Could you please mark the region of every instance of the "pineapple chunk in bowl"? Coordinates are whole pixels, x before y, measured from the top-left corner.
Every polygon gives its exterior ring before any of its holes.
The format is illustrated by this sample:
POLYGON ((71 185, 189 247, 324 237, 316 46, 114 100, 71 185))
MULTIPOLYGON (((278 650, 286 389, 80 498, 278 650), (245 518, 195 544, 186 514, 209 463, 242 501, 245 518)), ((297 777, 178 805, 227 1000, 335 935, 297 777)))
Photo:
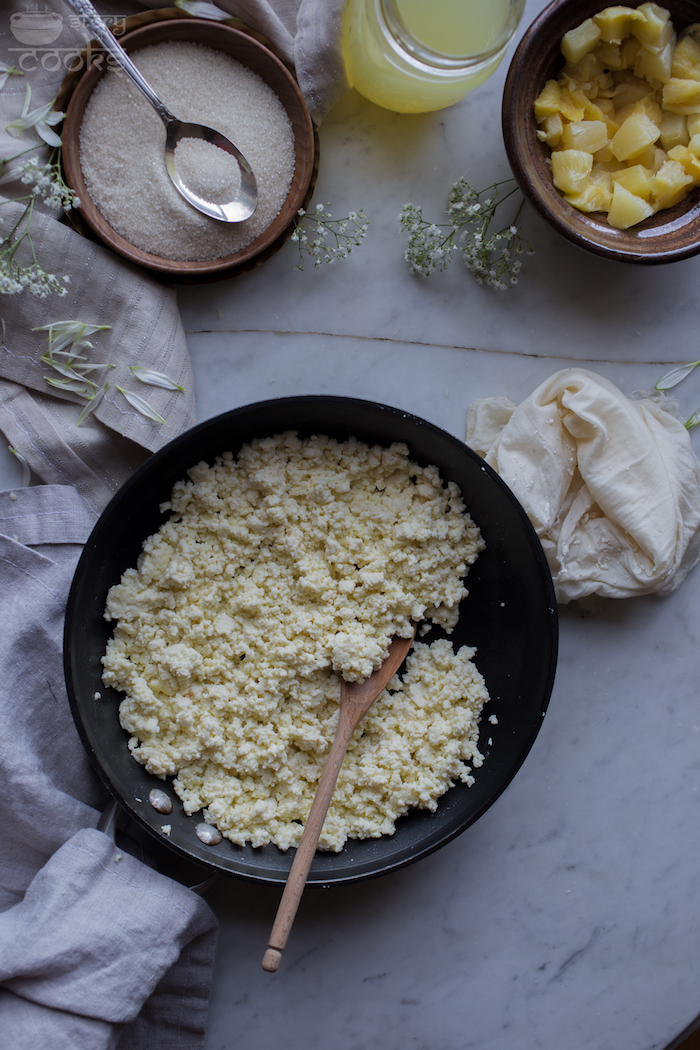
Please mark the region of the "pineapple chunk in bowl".
POLYGON ((553 0, 526 31, 514 55, 506 80, 502 115, 505 146, 513 172, 522 189, 540 215, 569 241, 595 254, 615 260, 646 264, 668 263, 700 253, 700 159, 688 147, 688 126, 700 123, 700 80, 694 80, 690 64, 687 78, 676 73, 668 84, 669 53, 675 45, 664 12, 670 12, 674 32, 680 35, 689 24, 700 23, 700 0, 677 0, 673 3, 613 5, 602 0, 553 0), (649 33, 627 83, 617 85, 615 121, 593 104, 584 112, 557 99, 557 82, 564 64, 595 62, 591 48, 597 43, 597 53, 608 48, 610 67, 625 48, 639 47, 639 36, 649 33), (646 77, 664 96, 664 111, 639 86, 639 77, 646 77), (602 28, 591 19, 605 10, 610 24, 602 28), (629 21, 635 22, 635 36, 626 36, 629 21), (605 43, 621 37, 622 44, 605 43))

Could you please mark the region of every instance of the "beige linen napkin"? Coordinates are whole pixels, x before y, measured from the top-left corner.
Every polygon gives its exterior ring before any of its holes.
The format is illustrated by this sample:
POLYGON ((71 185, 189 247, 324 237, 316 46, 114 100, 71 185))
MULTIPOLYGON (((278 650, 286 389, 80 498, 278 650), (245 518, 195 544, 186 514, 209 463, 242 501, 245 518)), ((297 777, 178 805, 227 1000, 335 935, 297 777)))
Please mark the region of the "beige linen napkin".
POLYGON ((582 368, 568 368, 554 374, 518 405, 505 398, 488 398, 473 403, 467 421, 467 442, 495 469, 519 499, 541 539, 553 577, 557 599, 561 604, 592 595, 621 598, 650 593, 668 594, 677 588, 700 557, 700 467, 685 427, 664 405, 650 398, 631 400, 604 377, 582 368))

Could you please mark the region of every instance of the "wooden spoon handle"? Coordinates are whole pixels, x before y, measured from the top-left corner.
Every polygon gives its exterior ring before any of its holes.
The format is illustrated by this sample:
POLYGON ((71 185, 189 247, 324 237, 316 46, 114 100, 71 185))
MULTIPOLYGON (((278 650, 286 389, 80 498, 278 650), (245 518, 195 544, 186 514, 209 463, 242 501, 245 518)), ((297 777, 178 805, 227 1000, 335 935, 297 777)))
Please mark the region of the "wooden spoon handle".
POLYGON ((296 914, 342 763, 353 732, 375 699, 397 671, 413 643, 416 628, 415 624, 409 638, 395 637, 390 644, 388 656, 383 663, 369 678, 357 683, 341 683, 341 692, 338 727, 328 756, 282 896, 262 964, 264 971, 273 972, 277 970, 296 914))
POLYGON ((331 800, 339 773, 352 734, 364 712, 349 712, 341 707, 338 728, 315 794, 277 912, 262 964, 264 971, 273 972, 277 970, 304 890, 310 867, 314 857, 322 828, 331 800))

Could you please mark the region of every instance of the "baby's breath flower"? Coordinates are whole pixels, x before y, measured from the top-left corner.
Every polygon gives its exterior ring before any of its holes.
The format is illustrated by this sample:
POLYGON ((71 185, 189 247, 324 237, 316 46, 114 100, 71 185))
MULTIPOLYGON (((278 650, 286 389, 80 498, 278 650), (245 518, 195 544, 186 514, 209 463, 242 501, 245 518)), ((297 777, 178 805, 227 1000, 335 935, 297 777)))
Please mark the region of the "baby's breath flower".
POLYGON ((423 218, 421 209, 410 203, 406 204, 399 218, 402 229, 409 235, 405 256, 412 273, 427 276, 437 270, 445 270, 455 252, 460 252, 467 267, 479 283, 501 290, 516 284, 522 263, 518 257, 525 252, 532 255, 532 249, 521 236, 516 225, 519 211, 512 222, 500 230, 494 232, 492 225, 497 208, 517 190, 513 180, 499 182, 477 193, 462 176, 451 189, 447 210, 449 223, 441 224, 430 223, 423 218), (510 184, 512 188, 500 196, 501 188, 510 184), (493 189, 494 193, 481 199, 493 189))
POLYGON ((32 187, 33 194, 39 195, 48 206, 57 210, 63 209, 68 210, 78 206, 79 199, 63 180, 58 162, 52 162, 40 166, 36 157, 24 162, 17 172, 22 183, 32 187))
POLYGON ((331 263, 347 257, 363 240, 370 225, 362 210, 349 212, 344 219, 334 219, 328 209, 331 205, 319 203, 311 213, 302 208, 298 210, 291 239, 298 247, 299 257, 297 269, 304 270, 304 254, 312 258, 316 267, 320 266, 324 262, 331 263))

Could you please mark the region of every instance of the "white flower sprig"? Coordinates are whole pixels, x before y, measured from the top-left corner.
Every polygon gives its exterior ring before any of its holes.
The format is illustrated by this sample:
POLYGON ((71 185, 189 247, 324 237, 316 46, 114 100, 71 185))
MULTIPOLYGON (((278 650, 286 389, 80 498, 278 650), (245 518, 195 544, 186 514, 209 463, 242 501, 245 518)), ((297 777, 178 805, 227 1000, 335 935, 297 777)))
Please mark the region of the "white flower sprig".
POLYGON ((399 218, 401 227, 409 236, 405 257, 412 273, 426 276, 445 269, 455 253, 459 252, 469 270, 480 284, 503 290, 516 284, 522 264, 519 257, 524 253, 533 254, 531 247, 521 234, 517 226, 522 200, 511 222, 496 231, 493 227, 497 209, 519 190, 514 179, 504 180, 480 191, 475 191, 462 176, 451 189, 447 210, 449 222, 440 224, 430 223, 423 219, 421 209, 411 203, 406 204, 399 218))
POLYGON ((319 203, 311 213, 300 208, 294 221, 294 231, 291 236, 291 241, 297 245, 299 256, 296 269, 303 270, 305 254, 312 258, 316 267, 320 266, 323 262, 332 263, 348 256, 363 240, 370 225, 362 210, 349 212, 347 216, 341 219, 335 219, 327 208, 330 206, 319 203))
POLYGON ((7 125, 7 130, 15 130, 19 136, 23 130, 34 129, 43 141, 33 144, 11 157, 0 159, 0 185, 18 179, 29 191, 20 197, 0 201, 0 205, 24 202, 24 209, 10 230, 0 239, 0 294, 19 294, 25 289, 39 298, 44 298, 53 293, 63 296, 67 293, 68 276, 61 277, 46 271, 37 258, 31 234, 31 223, 37 199, 51 208, 68 210, 79 205, 78 199, 65 183, 61 174, 60 157, 61 139, 52 128, 63 119, 64 113, 52 110, 53 102, 30 111, 31 89, 28 85, 21 117, 7 125), (48 143, 52 148, 48 161, 41 165, 36 157, 28 158, 27 155, 43 148, 43 143, 48 143), (25 241, 30 251, 30 260, 20 262, 17 256, 18 249, 25 241), (25 158, 16 166, 11 165, 21 158, 25 158))

